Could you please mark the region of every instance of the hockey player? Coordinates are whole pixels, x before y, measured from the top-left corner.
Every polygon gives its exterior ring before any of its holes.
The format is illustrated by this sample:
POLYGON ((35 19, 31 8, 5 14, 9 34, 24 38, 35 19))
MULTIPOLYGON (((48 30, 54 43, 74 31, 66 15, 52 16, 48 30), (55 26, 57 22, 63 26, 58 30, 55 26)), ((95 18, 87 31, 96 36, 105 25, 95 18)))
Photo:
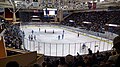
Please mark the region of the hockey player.
POLYGON ((46 34, 46 30, 45 28, 45 32, 46 34))
POLYGON ((40 33, 40 29, 39 27, 39 31, 40 33))
POLYGON ((64 31, 63 29, 63 33, 64 35, 64 31))
POLYGON ((53 33, 54 35, 54 31, 53 29, 53 33))
POLYGON ((32 35, 34 33, 33 29, 32 31, 32 35))
POLYGON ((78 32, 78 36, 79 38, 79 34, 78 32))
POLYGON ((60 40, 60 34, 58 37, 58 40, 60 40))
POLYGON ((64 34, 62 34, 62 40, 64 38, 64 34))
POLYGON ((83 49, 85 49, 86 46, 85 43, 83 43, 82 48, 83 49))
POLYGON ((31 40, 31 36, 30 35, 28 36, 29 40, 31 40))
POLYGON ((34 35, 34 40, 36 40, 36 35, 34 35))
POLYGON ((31 35, 31 40, 33 40, 33 35, 31 35))

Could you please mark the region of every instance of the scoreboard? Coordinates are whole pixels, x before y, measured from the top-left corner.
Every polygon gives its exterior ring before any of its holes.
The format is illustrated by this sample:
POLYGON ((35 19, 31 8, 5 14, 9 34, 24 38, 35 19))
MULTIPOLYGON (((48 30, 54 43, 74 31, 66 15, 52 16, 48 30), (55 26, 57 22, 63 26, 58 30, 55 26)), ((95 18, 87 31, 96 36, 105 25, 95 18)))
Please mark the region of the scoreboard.
POLYGON ((55 16, 57 13, 57 9, 53 8, 45 8, 44 10, 43 8, 44 14, 45 17, 46 15, 49 16, 55 16))

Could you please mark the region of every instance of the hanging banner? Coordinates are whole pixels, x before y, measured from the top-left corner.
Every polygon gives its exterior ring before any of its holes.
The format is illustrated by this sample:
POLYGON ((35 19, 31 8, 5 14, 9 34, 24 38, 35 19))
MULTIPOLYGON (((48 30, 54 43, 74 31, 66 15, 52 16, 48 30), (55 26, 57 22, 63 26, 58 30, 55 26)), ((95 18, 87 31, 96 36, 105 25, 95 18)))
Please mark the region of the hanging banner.
POLYGON ((92 7, 92 3, 88 2, 88 8, 91 9, 92 7))
POLYGON ((39 7, 39 5, 38 0, 33 0, 33 7, 39 7))
POLYGON ((96 2, 93 2, 93 7, 91 8, 96 9, 96 2))
POLYGON ((33 2, 33 7, 39 7, 39 3, 37 2, 33 2))
POLYGON ((4 8, 0 8, 0 12, 4 12, 4 8))

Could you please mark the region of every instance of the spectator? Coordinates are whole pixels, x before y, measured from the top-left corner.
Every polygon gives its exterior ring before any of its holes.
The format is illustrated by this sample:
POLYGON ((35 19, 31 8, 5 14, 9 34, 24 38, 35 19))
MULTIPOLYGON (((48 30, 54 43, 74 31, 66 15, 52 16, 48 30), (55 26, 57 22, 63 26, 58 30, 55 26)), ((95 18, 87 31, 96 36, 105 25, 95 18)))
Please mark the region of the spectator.
POLYGON ((73 56, 69 54, 69 55, 66 56, 65 59, 66 62, 68 67, 72 67, 74 59, 74 57, 73 56))
POLYGON ((34 64, 33 67, 42 67, 38 64, 34 64))
POLYGON ((118 36, 114 38, 113 43, 113 48, 115 48, 117 53, 119 54, 119 55, 115 63, 115 67, 120 67, 120 36, 118 36))
POLYGON ((19 64, 15 61, 11 61, 7 63, 6 66, 7 67, 19 67, 19 64))
POLYGON ((86 67, 85 63, 83 59, 83 57, 78 54, 76 58, 75 60, 74 58, 74 62, 73 67, 79 67, 77 66, 86 67))
POLYGON ((92 55, 92 51, 89 47, 88 49, 88 51, 89 53, 87 54, 92 55))
POLYGON ((47 63, 46 65, 46 62, 43 62, 42 65, 42 67, 46 67, 47 63))
POLYGON ((58 67, 67 67, 67 65, 65 61, 65 58, 63 57, 61 57, 59 63, 58 67))
POLYGON ((108 61, 112 61, 115 62, 117 58, 119 55, 120 54, 116 54, 116 51, 112 51, 112 55, 110 57, 109 55, 108 61))
POLYGON ((4 36, 6 47, 14 48, 19 49, 23 49, 21 48, 22 42, 24 40, 22 40, 24 36, 23 30, 22 32, 18 27, 18 26, 13 25, 8 27, 7 26, 6 32, 5 30, 4 36))

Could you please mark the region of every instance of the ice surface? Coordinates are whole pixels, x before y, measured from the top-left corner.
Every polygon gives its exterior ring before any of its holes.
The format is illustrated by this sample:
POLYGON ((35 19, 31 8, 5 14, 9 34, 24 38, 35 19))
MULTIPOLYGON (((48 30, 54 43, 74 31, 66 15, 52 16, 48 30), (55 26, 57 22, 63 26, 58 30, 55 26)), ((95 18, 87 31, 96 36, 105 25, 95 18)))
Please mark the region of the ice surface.
POLYGON ((21 30, 22 30, 25 32, 25 36, 24 43, 26 49, 32 51, 37 51, 39 53, 44 54, 50 56, 65 56, 69 54, 73 55, 77 55, 77 52, 81 54, 87 54, 88 52, 87 48, 88 49, 89 48, 94 52, 98 51, 97 50, 101 51, 110 50, 112 47, 112 42, 106 39, 102 38, 87 34, 80 32, 79 31, 80 35, 78 38, 78 33, 75 32, 70 30, 70 29, 63 28, 58 26, 32 26, 26 25, 28 26, 21 26, 21 30), (29 40, 29 35, 31 35, 33 36, 36 35, 36 40, 32 39, 34 40, 29 40), (83 50, 82 48, 83 42, 86 46, 83 50), (64 31, 64 36, 62 40, 63 29, 64 31), (32 29, 35 32, 32 34, 32 29), (60 36, 60 39, 58 39, 58 36, 60 36), (46 29, 46 34, 45 32, 46 29), (54 34, 53 32, 54 29, 54 34))

